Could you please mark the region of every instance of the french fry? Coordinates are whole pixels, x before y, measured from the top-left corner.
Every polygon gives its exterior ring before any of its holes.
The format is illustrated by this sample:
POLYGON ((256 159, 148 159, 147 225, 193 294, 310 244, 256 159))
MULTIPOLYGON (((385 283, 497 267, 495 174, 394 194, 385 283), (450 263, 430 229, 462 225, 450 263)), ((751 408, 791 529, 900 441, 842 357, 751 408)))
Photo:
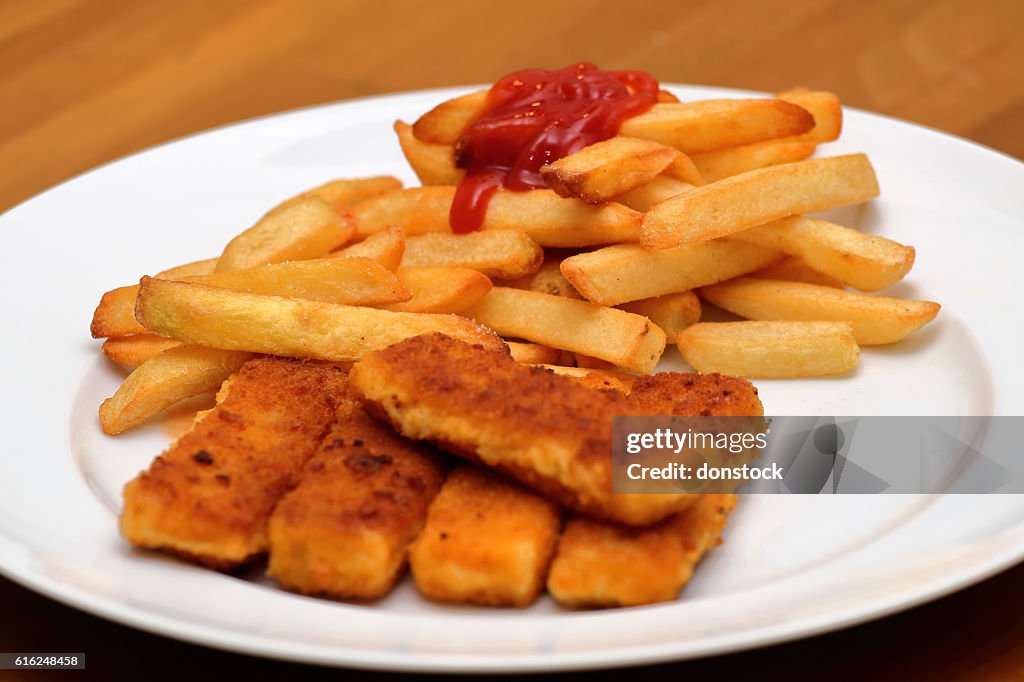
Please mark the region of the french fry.
POLYGON ((460 182, 465 173, 463 169, 456 168, 453 147, 448 144, 433 144, 421 141, 414 135, 412 126, 402 121, 395 121, 394 128, 407 161, 422 185, 454 185, 460 182))
POLYGON ((625 119, 620 128, 620 134, 652 140, 675 148, 687 154, 707 152, 783 137, 802 134, 814 128, 814 118, 808 111, 792 103, 777 99, 724 99, 675 103, 658 103, 644 113, 625 119))
POLYGON ((252 355, 246 352, 234 352, 184 345, 168 349, 144 363, 132 372, 111 398, 105 400, 98 411, 103 431, 109 435, 117 435, 135 426, 179 401, 216 389, 252 355))
POLYGON ((578 254, 562 261, 561 270, 566 279, 589 301, 609 306, 686 291, 736 277, 765 267, 781 258, 781 254, 777 251, 735 240, 719 239, 671 249, 647 250, 637 245, 615 245, 591 252, 578 254))
POLYGON ((645 212, 656 204, 694 188, 696 185, 679 180, 665 175, 661 175, 645 185, 632 190, 618 197, 617 201, 636 211, 645 212))
POLYGON ((810 91, 804 88, 797 88, 777 93, 776 98, 798 105, 811 113, 815 120, 815 125, 811 130, 787 141, 800 141, 818 143, 828 142, 837 139, 841 134, 843 119, 841 103, 837 95, 831 92, 823 91, 810 91))
POLYGON ((573 367, 551 364, 537 364, 538 367, 542 367, 562 376, 566 376, 592 388, 603 389, 612 389, 625 394, 629 393, 636 376, 631 374, 614 370, 593 369, 580 367, 573 367))
POLYGON ((329 204, 316 195, 290 203, 271 211, 253 226, 231 240, 220 257, 216 267, 217 273, 249 269, 261 265, 292 260, 302 260, 322 257, 351 239, 355 232, 350 220, 335 213, 329 204))
POLYGON ((791 142, 767 141, 735 148, 693 155, 692 160, 702 177, 709 182, 714 182, 730 176, 760 168, 803 160, 812 155, 817 147, 813 142, 791 142))
POLYGON ((669 177, 696 186, 700 186, 706 184, 707 180, 701 172, 690 156, 680 152, 666 168, 663 174, 669 177))
MULTIPOLYGON (((590 205, 577 199, 563 199, 550 190, 538 189, 522 192, 499 190, 491 197, 481 230, 521 230, 543 247, 578 247, 639 240, 641 214, 613 201, 598 205, 590 205)), ((358 232, 365 236, 384 229, 390 225, 398 225, 409 237, 430 232, 450 232, 448 217, 455 191, 452 186, 430 186, 390 192, 360 202, 352 210, 358 232)))
POLYGON ((880 291, 898 282, 910 271, 915 259, 915 249, 885 238, 868 234, 822 220, 801 216, 793 216, 735 233, 734 238, 772 248, 800 258, 812 268, 862 291, 880 291))
POLYGON ((459 267, 477 270, 488 276, 508 279, 521 277, 537 271, 543 260, 543 250, 524 232, 516 230, 489 230, 460 235, 444 233, 431 233, 408 238, 403 262, 403 266, 420 267, 459 267))
POLYGON ((806 160, 753 170, 693 189, 654 206, 644 215, 641 242, 647 248, 667 248, 723 236, 791 215, 824 210, 865 201, 878 195, 879 189, 873 168, 864 154, 806 160))
POLYGON ((361 257, 370 258, 389 270, 393 272, 400 266, 405 251, 406 239, 404 232, 396 226, 389 226, 383 230, 370 235, 362 241, 330 253, 327 257, 361 257))
POLYGON ((364 237, 383 230, 391 226, 398 226, 408 237, 433 232, 450 232, 448 215, 456 190, 455 186, 432 186, 411 188, 387 192, 365 200, 352 207, 352 213, 358 234, 364 237))
POLYGON ((173 267, 157 273, 156 277, 171 279, 176 279, 191 276, 208 275, 214 272, 219 259, 217 257, 187 263, 179 266, 173 267))
POLYGON ((651 181, 670 165, 680 154, 676 149, 655 142, 622 136, 617 136, 588 146, 541 168, 541 175, 548 187, 563 197, 575 197, 592 204, 604 202, 651 181))
POLYGON ((800 282, 843 289, 844 284, 837 279, 813 269, 799 257, 790 256, 766 268, 750 273, 749 277, 800 282))
POLYGON ((402 182, 397 178, 390 176, 375 176, 373 177, 334 180, 301 193, 279 204, 268 213, 274 212, 303 201, 312 197, 318 197, 325 201, 336 213, 344 215, 349 207, 364 199, 384 192, 402 188, 402 182))
POLYGON ((580 353, 573 353, 573 360, 576 367, 586 369, 611 370, 615 368, 614 364, 604 360, 580 353))
POLYGON ((490 279, 485 275, 474 269, 452 267, 402 267, 397 270, 397 276, 411 293, 411 297, 408 301, 380 306, 384 309, 397 312, 422 313, 461 313, 482 299, 492 287, 490 279))
POLYGON ((523 342, 506 341, 512 356, 516 361, 525 364, 535 364, 539 365, 558 364, 561 360, 563 353, 560 349, 553 348, 539 344, 523 342))
POLYGON ((702 288, 699 292, 702 297, 719 307, 751 320, 848 321, 852 322, 854 335, 859 345, 885 344, 900 341, 935 318, 941 306, 935 302, 888 298, 802 283, 750 278, 741 278, 728 282, 702 288))
MULTIPOLYGON (((286 262, 248 270, 175 278, 180 280, 262 294, 296 297, 352 305, 380 305, 408 300, 411 294, 393 274, 377 263, 367 258, 346 258, 286 262)), ((90 332, 96 338, 122 336, 145 333, 146 329, 139 324, 134 315, 138 284, 113 290, 104 294, 94 314, 90 332)))
POLYGON ((477 304, 464 313, 504 336, 518 338, 599 358, 624 368, 645 373, 652 371, 664 351, 666 335, 645 317, 587 302, 512 288, 495 287, 477 304))
POLYGON ((665 332, 668 343, 675 343, 678 336, 683 330, 699 321, 701 314, 701 309, 698 297, 691 290, 683 292, 629 302, 618 306, 622 310, 647 317, 665 332))
POLYGON ((380 349, 409 337, 432 332, 441 332, 454 338, 494 349, 504 349, 504 343, 492 332, 458 316, 405 313, 292 298, 253 294, 199 284, 146 278, 141 281, 135 315, 146 328, 161 335, 188 343, 227 350, 240 350, 284 356, 339 361, 353 361, 371 351, 380 349))
POLYGON ((146 333, 146 329, 140 325, 134 316, 135 301, 138 290, 138 285, 131 285, 117 288, 104 293, 94 312, 90 327, 90 332, 93 338, 102 338, 124 336, 146 333))
POLYGON ((413 125, 413 131, 417 139, 427 143, 452 145, 456 142, 467 125, 478 116, 485 104, 488 90, 481 90, 443 102, 421 116, 413 125))
POLYGON ((560 259, 549 252, 545 254, 545 260, 537 271, 520 278, 497 282, 497 286, 503 286, 577 299, 583 298, 581 296, 562 274, 560 268, 560 259))
POLYGON ((374 260, 361 257, 348 257, 283 262, 245 270, 185 278, 185 281, 258 294, 293 297, 332 303, 373 306, 409 300, 411 294, 395 275, 374 260))
POLYGON ((699 323, 684 330, 679 336, 678 345, 686 360, 700 373, 717 372, 728 375, 755 378, 785 378, 833 375, 846 373, 856 367, 859 357, 859 347, 854 337, 853 324, 843 321, 743 321, 745 322, 699 323))
POLYGON ((141 333, 128 336, 107 338, 102 347, 103 354, 111 360, 127 368, 134 369, 158 354, 170 348, 180 346, 180 342, 164 338, 153 334, 141 333))

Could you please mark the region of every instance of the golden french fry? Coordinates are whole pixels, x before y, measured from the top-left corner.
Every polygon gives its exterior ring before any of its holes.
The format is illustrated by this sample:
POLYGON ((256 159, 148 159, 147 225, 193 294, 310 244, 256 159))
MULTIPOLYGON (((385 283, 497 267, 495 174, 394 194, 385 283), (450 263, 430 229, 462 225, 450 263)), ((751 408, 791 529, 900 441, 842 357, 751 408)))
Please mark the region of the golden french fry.
MULTIPOLYGON (((588 146, 541 168, 541 175, 546 184, 561 197, 575 197, 592 204, 604 202, 651 181, 670 165, 681 154, 676 149, 650 141, 623 136, 617 136, 588 146)), ((681 172, 685 172, 685 166, 680 166, 681 172)))
POLYGON ((412 126, 402 121, 395 121, 394 128, 407 161, 420 181, 424 185, 454 185, 460 182, 465 173, 463 169, 456 168, 454 158, 454 148, 448 144, 434 144, 422 141, 415 136, 412 126))
POLYGON ((723 150, 692 155, 692 160, 704 179, 709 182, 714 182, 730 176, 760 168, 803 160, 812 155, 817 146, 812 142, 773 141, 775 140, 723 150))
POLYGON ((915 259, 915 249, 885 238, 868 234, 822 220, 801 216, 793 216, 735 233, 734 238, 772 248, 800 258, 812 268, 862 291, 880 291, 898 282, 910 271, 915 259))
POLYGON ((755 378, 775 378, 808 377, 841 374, 856 368, 859 357, 859 347, 853 333, 853 324, 843 321, 745 321, 718 323, 698 323, 684 330, 678 340, 678 346, 689 364, 701 373, 717 372, 728 375, 755 378))
POLYGON ((345 243, 354 235, 354 228, 349 219, 340 216, 320 197, 314 195, 283 206, 270 212, 254 225, 231 240, 220 257, 216 267, 217 273, 249 269, 257 266, 291 260, 302 260, 321 257, 345 243))
POLYGON ((617 201, 636 211, 645 212, 658 203, 687 191, 693 189, 696 185, 673 178, 666 175, 661 175, 645 185, 632 190, 618 197, 617 201))
POLYGON ((797 88, 778 93, 777 98, 798 105, 811 113, 815 121, 814 127, 809 131, 786 141, 800 141, 818 143, 828 142, 837 139, 841 134, 843 118, 840 100, 836 94, 826 91, 810 91, 804 88, 797 88))
POLYGON ((140 325, 134 316, 135 301, 138 290, 138 285, 131 285, 117 288, 104 293, 94 312, 90 327, 90 332, 93 338, 101 338, 123 336, 146 333, 146 329, 140 325))
POLYGON ((800 282, 843 289, 844 284, 838 280, 812 268, 800 258, 795 256, 790 256, 766 268, 750 273, 749 277, 800 282))
POLYGON ((706 184, 707 180, 689 155, 680 152, 668 166, 664 171, 664 175, 679 181, 696 186, 700 186, 706 184))
POLYGON ((591 252, 578 254, 562 261, 561 270, 566 279, 589 301, 610 306, 690 290, 739 276, 762 268, 780 259, 782 255, 777 251, 731 239, 719 239, 671 249, 648 250, 636 245, 615 245, 591 252))
POLYGON ((184 278, 184 281, 266 295, 283 296, 350 305, 379 305, 409 300, 411 294, 394 274, 374 260, 361 257, 346 257, 284 262, 245 270, 184 278))
MULTIPOLYGON (((288 296, 352 305, 381 305, 409 300, 411 294, 391 272, 370 259, 353 257, 280 263, 248 270, 173 278, 185 281, 261 294, 288 296)), ((96 338, 120 336, 145 333, 146 329, 139 324, 134 314, 138 285, 117 288, 104 294, 94 314, 90 332, 96 338)))
POLYGON ((330 253, 328 257, 361 257, 370 258, 389 270, 394 272, 400 266, 405 251, 406 239, 404 232, 396 226, 389 226, 383 230, 370 235, 360 242, 330 253))
POLYGON ((851 321, 856 341, 862 345, 884 344, 900 341, 935 318, 941 306, 934 302, 880 297, 805 283, 749 278, 739 278, 732 281, 702 288, 699 293, 704 298, 719 307, 746 318, 756 320, 851 321))
POLYGON ((543 260, 543 250, 524 232, 516 230, 489 230, 460 235, 445 233, 431 233, 408 238, 403 262, 403 266, 418 267, 459 267, 477 270, 488 276, 511 279, 521 277, 537 271, 543 260))
POLYGON ((156 277, 174 279, 191 276, 207 275, 212 274, 215 270, 219 258, 210 258, 205 260, 196 261, 173 267, 157 273, 156 277))
POLYGON ((809 112, 792 103, 777 99, 725 99, 674 103, 658 103, 646 112, 626 119, 620 127, 620 134, 652 140, 673 147, 687 154, 707 152, 778 138, 802 134, 814 128, 814 118, 809 112))
POLYGON ((166 408, 182 400, 209 391, 215 390, 252 355, 246 352, 234 352, 184 345, 168 349, 144 363, 132 372, 111 398, 105 400, 98 411, 103 431, 109 435, 117 435, 137 425, 166 408))
POLYGON ((665 334, 645 317, 583 301, 512 288, 495 287, 478 303, 464 313, 501 334, 588 355, 608 361, 619 367, 646 373, 652 371, 665 349, 665 334))
POLYGON ((402 188, 402 182, 397 178, 390 176, 375 176, 371 177, 348 179, 337 179, 306 191, 288 199, 271 209, 271 213, 313 197, 318 197, 324 200, 336 213, 343 214, 354 204, 364 199, 384 192, 402 188))
POLYGON ((422 313, 461 313, 482 299, 492 287, 491 279, 477 270, 458 267, 400 267, 397 272, 398 277, 411 293, 411 297, 408 301, 380 306, 384 309, 397 312, 422 313))
POLYGON ((448 215, 456 190, 455 186, 432 186, 411 188, 387 192, 360 202, 351 208, 358 234, 365 236, 378 232, 392 226, 398 226, 408 237, 433 232, 450 232, 448 215))
POLYGON ((604 360, 580 353, 573 353, 575 367, 589 369, 610 370, 615 368, 614 364, 604 360))
POLYGON ((679 333, 683 330, 699 321, 701 314, 701 309, 698 297, 691 290, 683 292, 629 302, 618 306, 622 310, 647 317, 665 332, 668 343, 675 343, 679 333))
POLYGON ((557 374, 571 378, 592 388, 601 389, 613 389, 625 394, 629 393, 636 376, 631 374, 614 370, 592 369, 580 367, 573 367, 542 363, 537 363, 536 366, 545 368, 557 374))
POLYGON ((413 125, 413 131, 417 139, 428 143, 452 145, 456 142, 468 124, 479 115, 485 104, 488 90, 481 90, 443 102, 421 116, 413 125))
POLYGON ((641 242, 647 248, 667 248, 723 236, 784 217, 807 212, 821 211, 840 206, 863 202, 878 195, 879 189, 873 168, 864 154, 806 160, 753 170, 693 189, 654 206, 644 215, 641 242))
POLYGON ((146 333, 142 333, 129 336, 107 338, 102 346, 102 353, 111 360, 123 366, 134 369, 158 354, 170 348, 180 346, 181 342, 146 333))
POLYGON ((565 278, 560 269, 560 257, 554 257, 550 252, 545 255, 545 259, 537 271, 520 278, 500 281, 497 285, 577 299, 583 298, 565 278))
POLYGON ((562 360, 563 351, 540 344, 524 342, 506 341, 512 356, 516 361, 525 364, 557 364, 562 360))
POLYGON ((249 293, 198 284, 146 278, 141 281, 135 315, 146 328, 161 335, 187 343, 228 350, 243 350, 276 355, 338 361, 351 361, 409 337, 432 332, 440 332, 457 339, 495 349, 505 349, 504 343, 493 332, 459 316, 394 312, 379 309, 249 293))
MULTIPOLYGON (((491 197, 481 230, 521 230, 542 246, 575 247, 621 242, 638 241, 642 214, 611 201, 600 205, 590 205, 579 200, 560 197, 550 190, 539 189, 522 192, 499 190, 491 197)), ((352 209, 358 232, 365 236, 384 229, 390 225, 398 225, 409 237, 432 232, 450 232, 448 218, 456 187, 432 186, 389 192, 361 202, 352 209)))

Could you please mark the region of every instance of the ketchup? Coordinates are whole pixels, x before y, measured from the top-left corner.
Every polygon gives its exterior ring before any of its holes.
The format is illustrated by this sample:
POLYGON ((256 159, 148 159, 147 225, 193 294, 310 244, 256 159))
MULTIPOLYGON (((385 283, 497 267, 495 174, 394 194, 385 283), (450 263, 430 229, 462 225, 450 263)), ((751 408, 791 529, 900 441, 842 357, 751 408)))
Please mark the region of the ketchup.
POLYGON ((646 111, 657 101, 659 84, 652 76, 640 71, 603 71, 589 63, 581 63, 557 70, 526 70, 513 73, 498 80, 489 91, 483 111, 466 129, 455 145, 455 164, 467 171, 456 192, 449 217, 453 233, 465 233, 480 229, 490 198, 500 186, 517 191, 546 187, 540 175, 540 168, 592 144, 614 137, 625 119, 646 111))

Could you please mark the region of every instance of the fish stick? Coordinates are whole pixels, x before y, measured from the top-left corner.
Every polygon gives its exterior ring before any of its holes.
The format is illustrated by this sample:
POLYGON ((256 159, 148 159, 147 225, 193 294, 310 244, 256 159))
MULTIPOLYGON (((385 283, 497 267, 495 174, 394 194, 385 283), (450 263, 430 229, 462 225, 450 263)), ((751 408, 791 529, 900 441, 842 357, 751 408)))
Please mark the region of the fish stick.
POLYGON ((498 473, 471 465, 465 465, 453 470, 430 508, 425 528, 413 545, 410 555, 411 572, 418 590, 426 597, 445 602, 524 607, 535 601, 542 588, 559 535, 560 515, 557 506, 498 473))
POLYGON ((412 338, 365 356, 350 372, 352 390, 365 400, 372 415, 388 420, 401 433, 409 438, 431 440, 452 453, 493 466, 566 506, 594 516, 631 525, 650 525, 696 501, 686 494, 646 495, 612 493, 612 417, 644 414, 619 392, 594 390, 546 369, 524 366, 505 353, 495 352, 436 333, 412 338))
POLYGON ((689 509, 649 528, 631 528, 578 516, 570 520, 561 539, 547 581, 547 589, 558 602, 566 606, 580 608, 634 606, 674 600, 692 575, 694 568, 706 552, 721 542, 720 536, 737 497, 730 494, 701 495, 699 501, 689 509))
POLYGON ((125 486, 120 533, 134 545, 168 551, 216 569, 236 567, 267 550, 267 522, 278 499, 294 484, 305 462, 313 455, 335 418, 337 397, 344 391, 344 371, 336 366, 310 361, 259 356, 248 362, 220 388, 219 403, 145 470, 125 486))
POLYGON ((350 395, 339 402, 337 422, 304 468, 298 484, 279 501, 269 522, 270 559, 267 573, 288 589, 308 594, 320 594, 345 599, 374 599, 387 594, 396 583, 406 563, 409 545, 422 528, 430 502, 441 487, 446 470, 441 454, 426 444, 409 441, 368 417, 360 402, 350 395))
MULTIPOLYGON (((697 496, 694 506, 651 527, 637 529, 576 516, 568 521, 548 577, 547 589, 558 602, 571 607, 609 607, 639 605, 674 600, 690 578, 696 565, 705 553, 721 542, 720 536, 737 497, 730 494, 706 494, 697 496)), ((746 380, 714 374, 702 375, 674 373, 662 373, 636 379, 629 400, 649 414, 728 416, 758 416, 764 413, 756 389, 746 380)))

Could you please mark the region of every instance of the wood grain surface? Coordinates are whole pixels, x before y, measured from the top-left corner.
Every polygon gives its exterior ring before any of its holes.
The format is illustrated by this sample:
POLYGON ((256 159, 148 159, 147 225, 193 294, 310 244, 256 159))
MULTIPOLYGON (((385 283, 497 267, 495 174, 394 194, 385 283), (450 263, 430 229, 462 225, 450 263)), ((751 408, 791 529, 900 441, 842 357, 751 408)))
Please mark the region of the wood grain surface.
MULTIPOLYGON (((514 2, 381 0, 298 2, 291 0, 1 0, 0 15, 0 211, 89 168, 148 146, 224 123, 301 106, 387 92, 489 81, 518 67, 555 67, 586 59, 606 68, 644 68, 663 80, 773 91, 798 84, 837 91, 845 103, 956 133, 1020 158, 1024 155, 1024 5, 1020 0, 791 0, 787 2, 568 0, 514 2)), ((638 671, 677 678, 793 680, 829 679, 1024 680, 1024 567, 1020 566, 976 587, 909 612, 838 633, 762 650, 638 671)), ((203 671, 249 677, 261 673, 337 679, 335 672, 226 654, 143 634, 68 609, 0 578, 0 651, 86 651, 88 675, 1 673, 0 679, 181 679, 203 671)))

